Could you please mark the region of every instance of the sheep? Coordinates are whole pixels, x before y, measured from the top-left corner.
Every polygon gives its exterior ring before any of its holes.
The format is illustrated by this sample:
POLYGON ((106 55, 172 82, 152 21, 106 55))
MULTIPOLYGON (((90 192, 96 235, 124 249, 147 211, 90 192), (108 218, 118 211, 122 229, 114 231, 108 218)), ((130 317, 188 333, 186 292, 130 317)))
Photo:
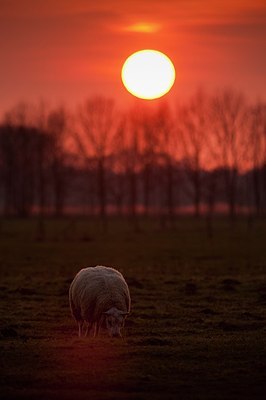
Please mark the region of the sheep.
POLYGON ((69 300, 71 312, 78 325, 78 336, 81 336, 84 322, 88 323, 85 333, 85 337, 89 334, 92 328, 94 329, 94 337, 98 336, 101 325, 105 322, 108 333, 110 337, 122 337, 120 329, 124 326, 125 319, 130 311, 131 300, 128 286, 122 274, 113 268, 103 266, 89 267, 80 270, 72 281, 69 291, 69 300))

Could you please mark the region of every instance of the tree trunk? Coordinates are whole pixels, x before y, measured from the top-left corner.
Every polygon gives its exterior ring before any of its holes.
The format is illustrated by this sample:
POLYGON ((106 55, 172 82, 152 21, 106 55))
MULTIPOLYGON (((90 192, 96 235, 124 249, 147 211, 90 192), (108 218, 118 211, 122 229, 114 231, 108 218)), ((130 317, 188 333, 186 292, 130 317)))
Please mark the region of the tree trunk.
POLYGON ((100 158, 98 161, 98 194, 99 214, 103 230, 106 231, 107 229, 107 224, 106 203, 106 181, 104 159, 100 158))

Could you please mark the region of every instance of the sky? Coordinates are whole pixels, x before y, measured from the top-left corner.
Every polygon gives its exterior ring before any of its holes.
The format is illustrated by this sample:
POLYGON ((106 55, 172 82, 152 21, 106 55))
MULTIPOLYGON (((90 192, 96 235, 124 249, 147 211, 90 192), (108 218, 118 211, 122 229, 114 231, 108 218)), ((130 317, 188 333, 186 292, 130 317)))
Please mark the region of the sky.
POLYGON ((192 95, 199 87, 211 92, 224 87, 232 87, 243 92, 252 99, 265 98, 266 90, 266 0, 97 0, 0 0, 0 114, 21 101, 38 101, 42 99, 54 104, 63 103, 74 107, 92 95, 101 95, 113 98, 119 105, 126 105, 135 101, 122 85, 120 73, 125 59, 133 52, 146 48, 164 51, 172 60, 176 69, 176 81, 171 91, 164 97, 171 101, 192 95))

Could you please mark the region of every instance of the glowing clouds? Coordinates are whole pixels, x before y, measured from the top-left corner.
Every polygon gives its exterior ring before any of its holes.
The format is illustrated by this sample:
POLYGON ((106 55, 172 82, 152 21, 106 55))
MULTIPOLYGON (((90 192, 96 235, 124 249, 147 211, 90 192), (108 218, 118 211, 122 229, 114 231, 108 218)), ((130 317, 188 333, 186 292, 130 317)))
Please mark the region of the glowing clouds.
POLYGON ((123 29, 126 31, 131 32, 150 33, 154 33, 158 32, 161 28, 161 25, 157 23, 153 23, 141 22, 140 23, 136 23, 128 26, 123 29))

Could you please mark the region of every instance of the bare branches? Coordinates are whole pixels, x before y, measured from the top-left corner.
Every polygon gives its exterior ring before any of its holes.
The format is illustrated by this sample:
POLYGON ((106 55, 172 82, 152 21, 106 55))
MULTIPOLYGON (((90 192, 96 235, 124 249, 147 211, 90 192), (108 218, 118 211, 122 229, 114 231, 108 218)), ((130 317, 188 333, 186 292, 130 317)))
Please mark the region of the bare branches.
MULTIPOLYGON (((177 129, 177 134, 182 147, 183 157, 183 161, 191 184, 194 207, 194 213, 197 218, 200 214, 200 206, 203 194, 203 179, 202 177, 204 168, 207 166, 209 153, 208 150, 208 145, 210 133, 209 130, 209 100, 205 93, 201 91, 198 91, 195 96, 191 98, 189 102, 179 107, 177 111, 177 119, 176 123, 177 129)), ((188 188, 189 191, 190 184, 188 188)))
POLYGON ((56 215, 62 215, 67 205, 76 206, 80 210, 89 204, 89 211, 99 214, 105 228, 108 214, 115 209, 119 214, 127 212, 138 230, 138 214, 143 211, 147 216, 158 213, 163 224, 173 222, 179 207, 193 205, 195 217, 206 211, 211 215, 215 212, 218 202, 226 205, 233 220, 240 205, 261 213, 266 207, 266 108, 264 102, 249 105, 243 95, 231 90, 226 90, 211 96, 200 90, 177 107, 175 115, 165 102, 157 106, 133 108, 124 114, 118 112, 112 100, 101 97, 93 97, 84 102, 72 116, 62 107, 51 109, 43 102, 36 105, 21 103, 6 113, 0 127, 0 182, 7 213, 29 214, 37 210, 44 215, 52 207, 56 215))

